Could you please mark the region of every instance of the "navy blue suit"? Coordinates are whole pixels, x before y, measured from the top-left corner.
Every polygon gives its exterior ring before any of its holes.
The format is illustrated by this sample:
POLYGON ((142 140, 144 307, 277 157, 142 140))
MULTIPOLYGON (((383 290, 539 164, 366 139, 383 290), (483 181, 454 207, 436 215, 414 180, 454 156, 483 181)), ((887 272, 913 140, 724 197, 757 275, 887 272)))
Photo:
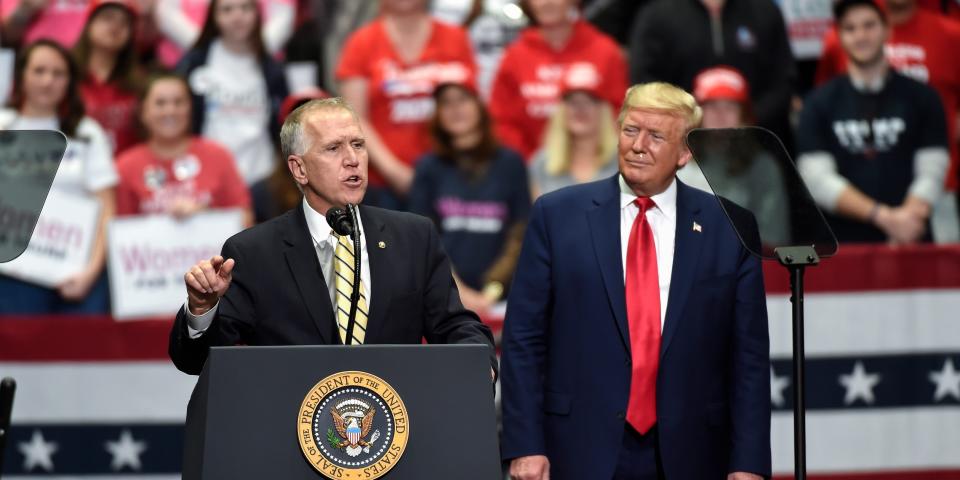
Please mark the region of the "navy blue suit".
MULTIPOLYGON (((623 439, 631 371, 631 357, 621 254, 618 176, 609 179, 564 189, 542 196, 534 205, 509 298, 504 330, 502 357, 503 431, 502 446, 504 459, 541 454, 549 457, 551 479, 611 479, 623 439)), ((724 479, 728 472, 743 471, 769 476, 771 468, 770 433, 769 341, 761 261, 744 249, 714 197, 678 182, 676 243, 669 297, 662 336, 657 385, 657 425, 663 472, 668 480, 724 479), (694 232, 694 221, 702 227, 694 232)), ((756 229, 748 235, 758 242, 756 229)))

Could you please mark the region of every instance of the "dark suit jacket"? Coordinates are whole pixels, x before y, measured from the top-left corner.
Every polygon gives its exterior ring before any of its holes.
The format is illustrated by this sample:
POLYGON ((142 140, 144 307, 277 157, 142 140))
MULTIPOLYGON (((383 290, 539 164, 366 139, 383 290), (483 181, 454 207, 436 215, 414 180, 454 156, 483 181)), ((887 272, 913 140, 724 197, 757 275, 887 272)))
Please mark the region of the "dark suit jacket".
MULTIPOLYGON (((301 205, 283 215, 237 234, 223 243, 222 256, 236 260, 231 284, 221 300, 210 328, 197 339, 189 339, 183 308, 178 314, 170 335, 169 354, 175 365, 185 373, 200 374, 210 346, 335 344, 341 341, 335 336, 333 308, 301 205)), ((441 246, 438 234, 429 219, 411 214, 360 206, 371 276, 371 300, 365 344, 419 344, 424 337, 429 343, 474 343, 491 345, 491 359, 495 364, 492 333, 473 313, 462 306, 452 275, 449 261, 441 246)))
MULTIPOLYGON (((619 191, 617 177, 569 188, 541 197, 535 204, 509 298, 502 346, 503 458, 540 454, 549 456, 552 479, 612 478, 623 436, 631 375, 631 359, 621 252, 619 191)), ((657 415, 660 450, 666 479, 723 480, 728 472, 743 471, 771 475, 769 361, 768 334, 761 261, 743 248, 715 198, 678 182, 676 243, 657 382, 657 415), (701 226, 701 232, 693 231, 693 221, 701 226)), ((757 237, 755 222, 749 236, 757 237)))

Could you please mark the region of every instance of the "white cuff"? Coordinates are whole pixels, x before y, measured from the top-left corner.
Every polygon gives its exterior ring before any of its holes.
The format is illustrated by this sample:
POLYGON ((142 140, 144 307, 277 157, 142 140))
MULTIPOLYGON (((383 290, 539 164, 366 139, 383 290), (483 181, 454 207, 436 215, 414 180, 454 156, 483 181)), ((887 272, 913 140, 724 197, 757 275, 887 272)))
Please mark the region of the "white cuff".
POLYGON ((943 192, 944 182, 949 164, 949 154, 946 148, 940 147, 926 147, 918 150, 914 156, 914 177, 907 194, 925 201, 932 206, 936 204, 943 192))
POLYGON ((213 320, 219 304, 219 300, 213 307, 206 312, 200 315, 194 315, 187 306, 187 303, 184 303, 183 308, 187 321, 187 328, 188 336, 192 339, 200 338, 209 327, 213 320))
POLYGON ((841 193, 849 186, 849 181, 838 173, 835 160, 831 153, 824 151, 815 151, 800 155, 797 162, 797 168, 813 199, 820 207, 830 212, 834 212, 837 207, 837 203, 841 193))

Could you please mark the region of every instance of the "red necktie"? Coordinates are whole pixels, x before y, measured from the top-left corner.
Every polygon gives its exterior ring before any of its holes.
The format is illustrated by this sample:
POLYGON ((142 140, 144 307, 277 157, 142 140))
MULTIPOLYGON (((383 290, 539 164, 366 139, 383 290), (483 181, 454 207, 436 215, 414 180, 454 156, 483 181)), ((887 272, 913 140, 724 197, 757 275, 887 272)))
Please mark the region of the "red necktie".
POLYGON ((656 422, 656 386, 661 334, 660 311, 660 297, 656 251, 651 228, 646 220, 645 212, 656 204, 649 198, 640 196, 635 202, 640 210, 632 226, 628 244, 625 287, 627 314, 632 357, 632 367, 630 391, 626 417, 628 423, 641 434, 646 433, 656 422))

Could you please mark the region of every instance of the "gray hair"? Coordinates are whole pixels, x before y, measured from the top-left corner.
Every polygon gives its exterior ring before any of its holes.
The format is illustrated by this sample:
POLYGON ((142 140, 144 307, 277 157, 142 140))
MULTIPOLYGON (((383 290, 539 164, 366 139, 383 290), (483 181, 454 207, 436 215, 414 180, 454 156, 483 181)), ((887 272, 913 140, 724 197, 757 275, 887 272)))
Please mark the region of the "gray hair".
POLYGON ((286 117, 280 131, 280 144, 281 154, 284 161, 292 155, 303 155, 309 147, 304 130, 303 125, 310 113, 325 111, 345 110, 351 113, 354 118, 358 118, 356 113, 350 105, 341 97, 333 97, 312 100, 298 107, 286 117))

